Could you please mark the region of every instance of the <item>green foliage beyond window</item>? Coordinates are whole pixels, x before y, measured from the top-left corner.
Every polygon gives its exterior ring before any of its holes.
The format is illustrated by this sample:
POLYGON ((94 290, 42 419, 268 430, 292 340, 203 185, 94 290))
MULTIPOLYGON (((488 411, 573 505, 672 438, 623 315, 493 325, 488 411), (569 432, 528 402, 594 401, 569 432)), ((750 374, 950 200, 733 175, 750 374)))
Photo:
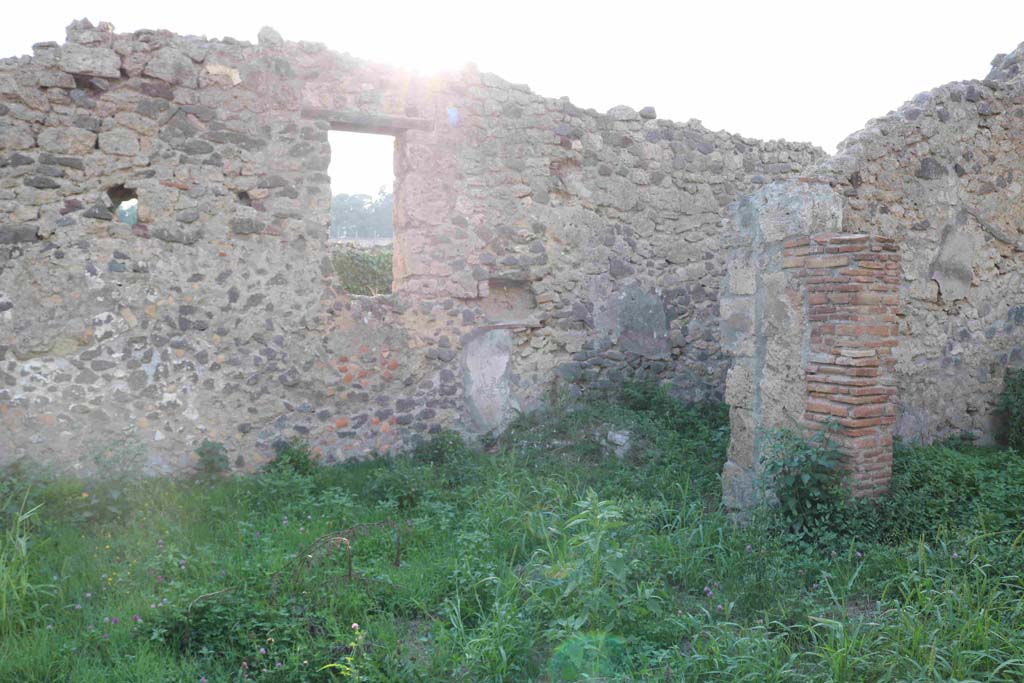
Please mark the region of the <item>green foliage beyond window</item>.
POLYGON ((331 223, 330 238, 336 240, 358 240, 391 241, 394 235, 392 218, 393 206, 393 195, 381 189, 376 197, 358 194, 352 195, 342 193, 333 197, 331 207, 331 223))
POLYGON ((392 264, 393 254, 390 244, 394 236, 392 219, 393 205, 393 195, 381 189, 377 196, 338 194, 332 198, 330 239, 349 243, 336 250, 333 256, 333 263, 343 289, 353 294, 373 296, 391 293, 392 286, 392 264))
POLYGON ((336 249, 333 258, 334 268, 344 290, 352 294, 373 296, 391 293, 392 287, 392 265, 393 251, 390 247, 363 248, 347 245, 336 249))
POLYGON ((1004 381, 1004 387, 997 408, 1005 414, 1005 436, 1006 444, 1020 452, 1024 452, 1024 370, 1007 371, 1004 381))

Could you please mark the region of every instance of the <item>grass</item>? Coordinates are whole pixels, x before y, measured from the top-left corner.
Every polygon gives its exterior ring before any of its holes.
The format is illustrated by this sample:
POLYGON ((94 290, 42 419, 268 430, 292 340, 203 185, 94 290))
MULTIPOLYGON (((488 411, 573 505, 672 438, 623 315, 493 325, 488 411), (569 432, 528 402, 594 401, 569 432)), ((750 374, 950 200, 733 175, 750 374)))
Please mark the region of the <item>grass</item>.
POLYGON ((0 483, 3 518, 0 552, 0 681, 937 681, 1019 681, 1024 679, 1023 538, 1024 468, 1020 454, 958 444, 898 449, 893 496, 875 506, 840 506, 812 540, 796 540, 769 511, 740 529, 720 510, 718 478, 728 437, 725 416, 720 406, 681 406, 656 393, 631 388, 615 400, 568 406, 521 420, 499 439, 476 449, 445 433, 406 457, 325 468, 278 467, 258 477, 208 476, 177 480, 119 477, 100 482, 35 477, 21 470, 0 483))

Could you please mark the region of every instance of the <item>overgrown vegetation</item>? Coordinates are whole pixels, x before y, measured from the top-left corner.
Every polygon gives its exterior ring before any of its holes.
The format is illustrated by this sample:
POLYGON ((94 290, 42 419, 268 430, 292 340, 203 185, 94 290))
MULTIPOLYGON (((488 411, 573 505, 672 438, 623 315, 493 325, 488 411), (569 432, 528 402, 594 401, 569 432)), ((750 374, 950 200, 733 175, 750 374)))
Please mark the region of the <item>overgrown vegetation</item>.
POLYGON ((343 289, 352 294, 373 296, 391 293, 393 276, 393 251, 391 247, 380 247, 366 248, 349 245, 342 245, 335 248, 332 257, 335 270, 343 289))
POLYGON ((1019 370, 1007 370, 1004 380, 1004 387, 997 408, 1003 412, 1005 420, 1005 440, 1008 445, 1024 455, 1024 369, 1019 370))
POLYGON ((200 445, 195 451, 198 458, 197 469, 198 474, 206 476, 213 476, 221 474, 229 470, 230 466, 226 448, 222 443, 204 439, 200 445))
POLYGON ((842 454, 834 447, 831 438, 839 426, 834 422, 828 422, 809 438, 803 438, 794 432, 786 430, 777 430, 766 435, 767 455, 762 465, 766 488, 770 489, 779 506, 779 513, 786 522, 791 532, 802 538, 811 539, 835 522, 834 517, 844 504, 844 475, 842 454))
POLYGON ((1024 462, 1016 453, 957 444, 897 449, 893 495, 877 504, 837 506, 829 524, 792 532, 782 507, 756 515, 745 528, 733 524, 720 510, 718 477, 728 437, 724 411, 719 405, 682 406, 649 387, 631 387, 614 398, 523 419, 483 451, 446 432, 401 458, 322 468, 302 443, 283 444, 275 465, 260 475, 148 480, 132 477, 94 482, 10 475, 0 487, 4 506, 0 563, 6 608, 0 632, 0 681, 797 681, 1022 680, 1024 674, 1023 551, 1024 462))

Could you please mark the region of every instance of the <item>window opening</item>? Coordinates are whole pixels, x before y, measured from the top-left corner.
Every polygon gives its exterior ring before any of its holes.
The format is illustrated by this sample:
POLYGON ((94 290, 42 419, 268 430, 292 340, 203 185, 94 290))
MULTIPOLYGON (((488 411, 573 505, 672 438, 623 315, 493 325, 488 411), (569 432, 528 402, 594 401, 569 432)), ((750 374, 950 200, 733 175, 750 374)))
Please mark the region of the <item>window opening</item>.
POLYGON ((388 135, 330 131, 328 137, 331 148, 330 176, 332 197, 330 211, 329 239, 335 270, 345 290, 356 295, 378 295, 391 293, 393 283, 393 246, 395 237, 393 223, 394 159, 395 137, 388 135))

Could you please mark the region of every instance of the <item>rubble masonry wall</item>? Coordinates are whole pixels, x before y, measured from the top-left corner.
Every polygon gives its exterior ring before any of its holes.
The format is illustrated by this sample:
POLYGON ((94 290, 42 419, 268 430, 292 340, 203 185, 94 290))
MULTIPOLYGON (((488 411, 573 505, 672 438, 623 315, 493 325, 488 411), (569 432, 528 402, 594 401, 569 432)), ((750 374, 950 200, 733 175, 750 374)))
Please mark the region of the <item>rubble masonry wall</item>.
POLYGON ((327 462, 407 445, 444 426, 475 435, 501 427, 516 413, 543 405, 553 390, 575 391, 632 377, 660 379, 685 398, 721 397, 727 364, 719 338, 718 293, 724 272, 723 227, 731 202, 773 180, 795 177, 824 154, 812 145, 757 141, 656 118, 654 111, 619 107, 603 115, 473 70, 426 78, 262 31, 258 44, 145 31, 124 34, 83 21, 70 25, 66 44, 38 43, 32 56, 0 60, 0 463, 23 458, 81 469, 119 444, 131 444, 154 473, 189 466, 195 445, 207 438, 226 443, 246 469, 268 458, 277 439, 308 439, 327 462), (328 255, 330 129, 395 135, 395 285, 391 295, 359 298, 341 290, 328 255), (113 217, 111 196, 137 195, 140 221, 131 227, 113 217))

